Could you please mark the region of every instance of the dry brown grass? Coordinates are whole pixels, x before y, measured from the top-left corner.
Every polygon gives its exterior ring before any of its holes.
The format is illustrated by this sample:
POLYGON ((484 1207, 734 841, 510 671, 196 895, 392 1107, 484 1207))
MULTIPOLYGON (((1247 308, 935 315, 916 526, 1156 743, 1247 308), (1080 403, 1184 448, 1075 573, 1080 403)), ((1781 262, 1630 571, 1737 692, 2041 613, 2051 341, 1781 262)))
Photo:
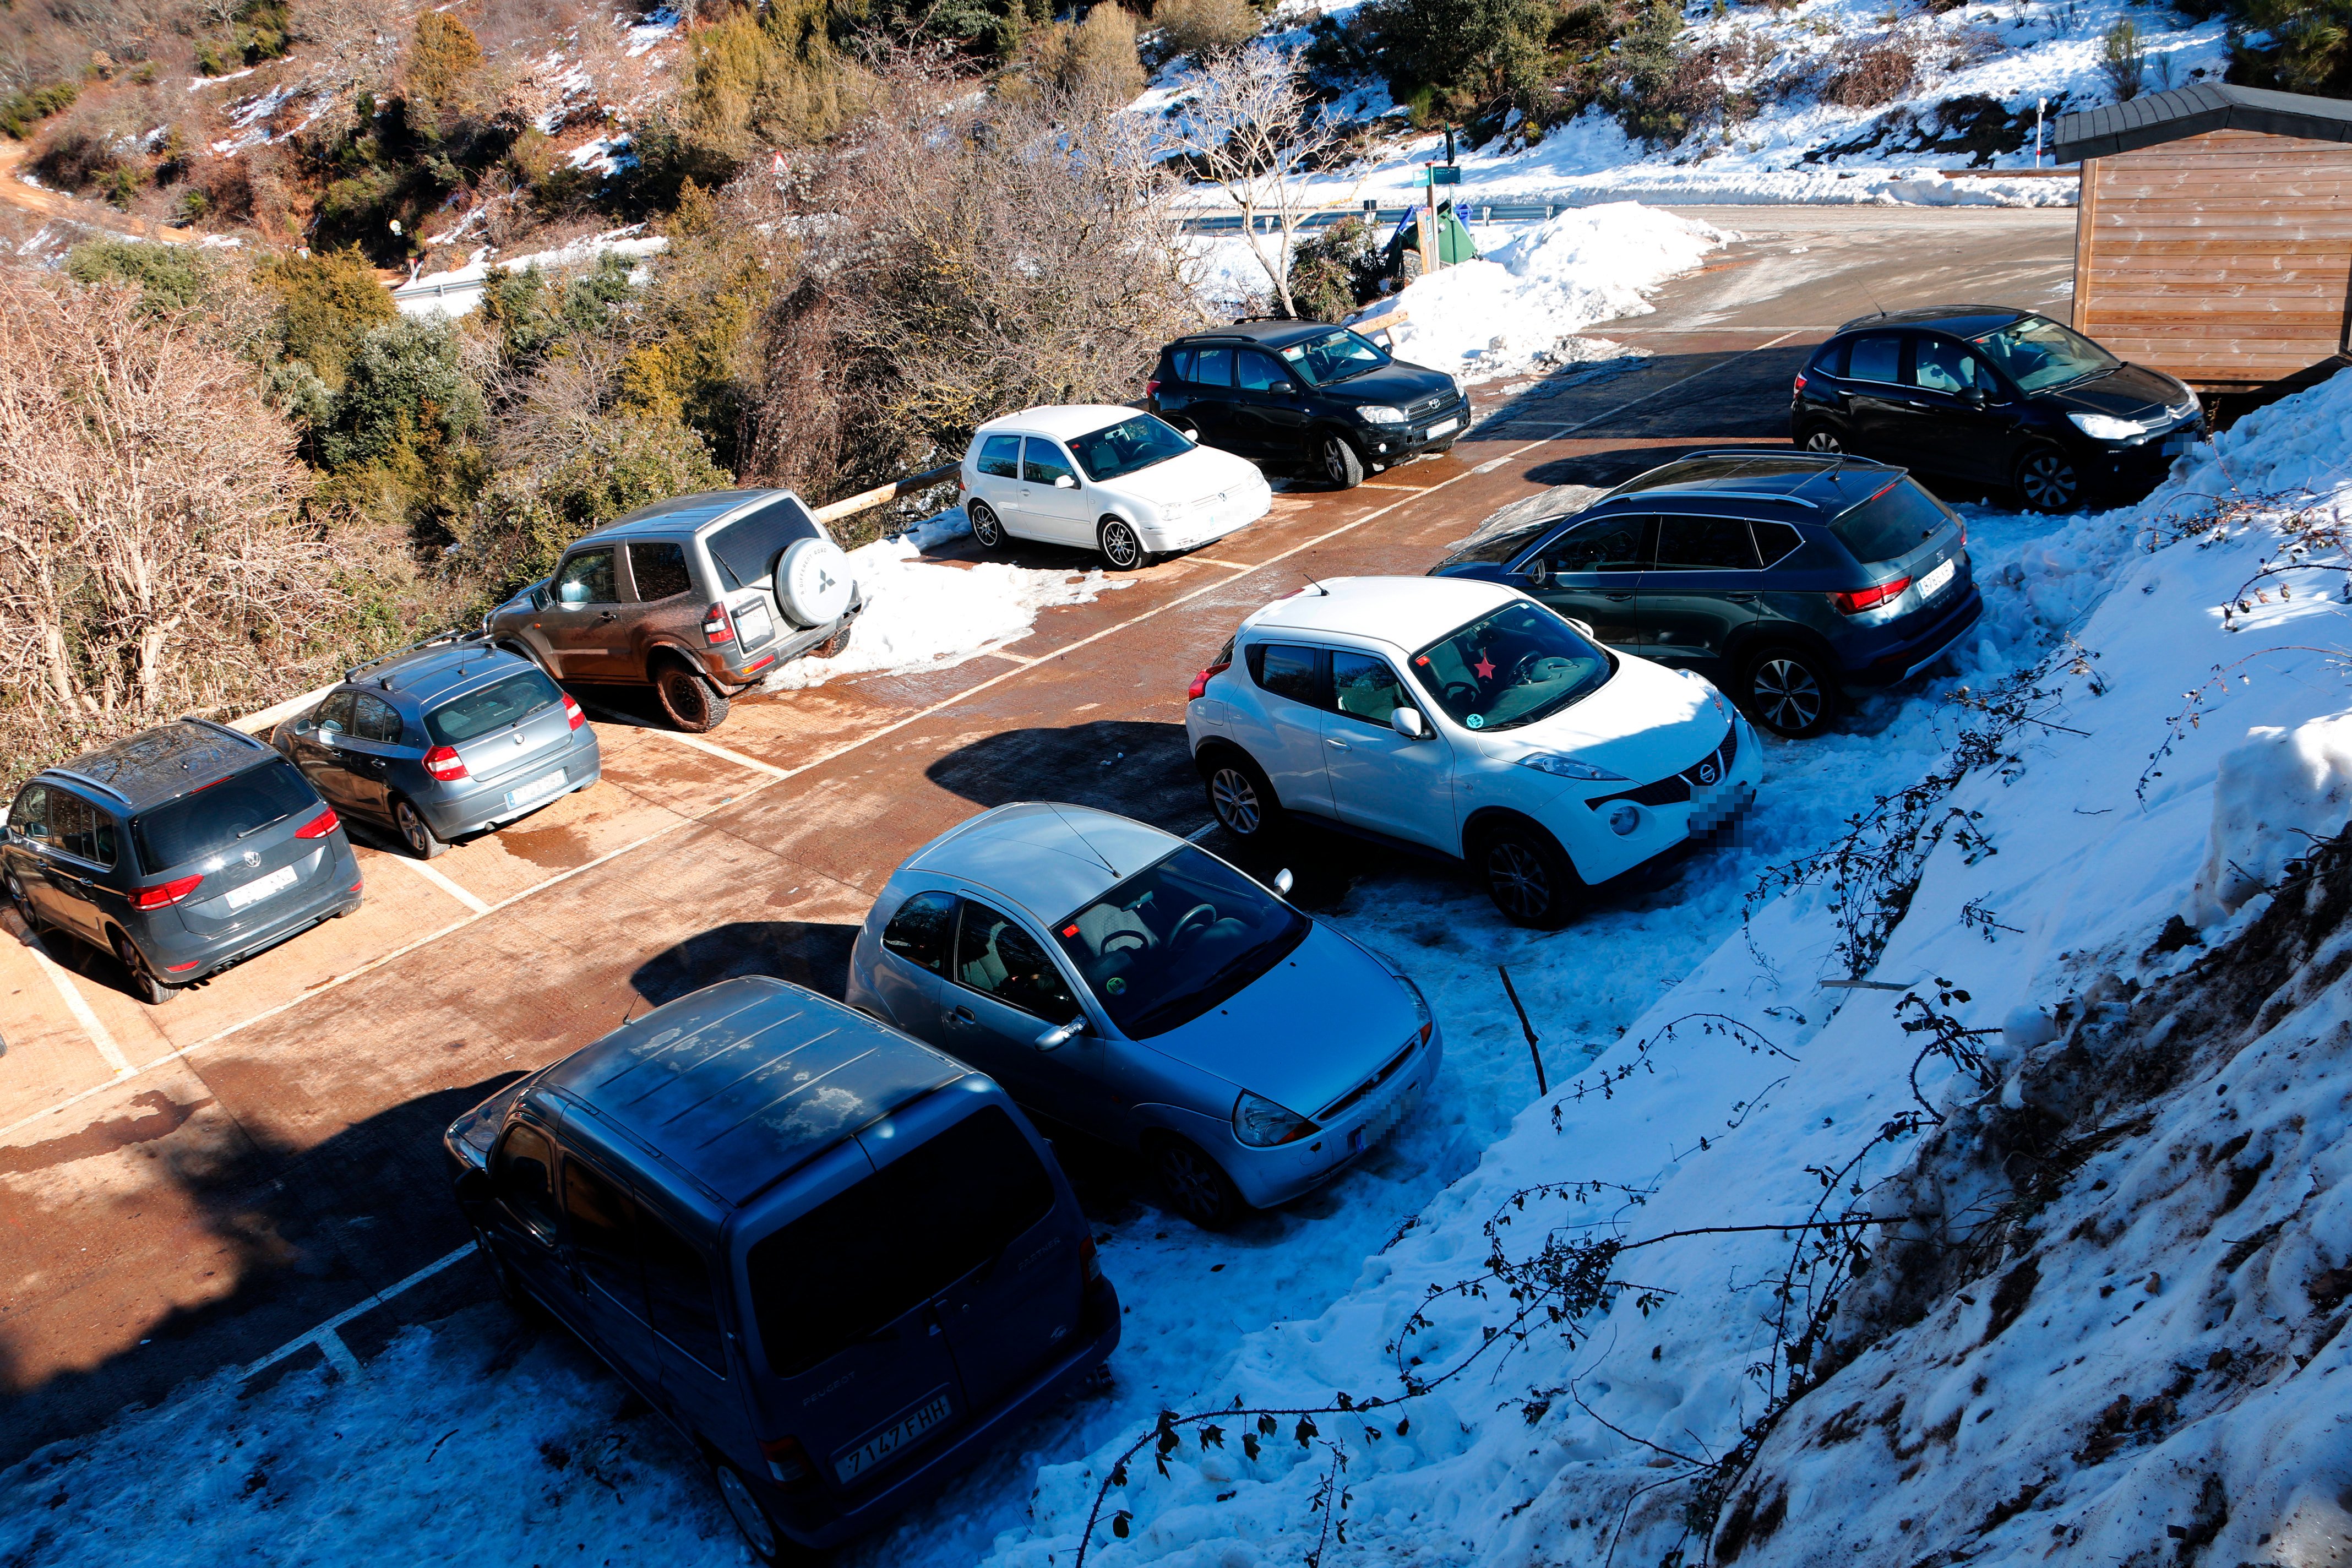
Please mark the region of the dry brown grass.
POLYGON ((1832 71, 1823 94, 1829 101, 1857 110, 1876 108, 1907 95, 1919 77, 1922 49, 1916 38, 1900 28, 1882 37, 1842 41, 1832 54, 1832 71))

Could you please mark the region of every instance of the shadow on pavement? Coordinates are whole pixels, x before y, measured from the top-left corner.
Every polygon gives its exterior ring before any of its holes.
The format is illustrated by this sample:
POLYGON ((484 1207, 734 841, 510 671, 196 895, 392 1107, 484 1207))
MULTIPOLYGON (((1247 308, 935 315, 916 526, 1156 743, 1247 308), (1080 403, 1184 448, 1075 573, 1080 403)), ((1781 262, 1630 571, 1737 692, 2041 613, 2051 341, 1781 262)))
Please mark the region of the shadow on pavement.
POLYGON ((667 949, 640 965, 631 975, 633 988, 652 1005, 658 1006, 719 981, 744 975, 770 975, 794 983, 836 1000, 843 998, 851 951, 859 927, 852 924, 782 921, 728 923, 709 929, 667 949))
POLYGON ((1104 721, 1059 728, 1030 728, 996 732, 948 753, 925 769, 929 781, 986 809, 1020 801, 1047 800, 1090 806, 1131 817, 1180 835, 1192 833, 1211 819, 1203 787, 1192 763, 1181 724, 1130 721, 1104 721))

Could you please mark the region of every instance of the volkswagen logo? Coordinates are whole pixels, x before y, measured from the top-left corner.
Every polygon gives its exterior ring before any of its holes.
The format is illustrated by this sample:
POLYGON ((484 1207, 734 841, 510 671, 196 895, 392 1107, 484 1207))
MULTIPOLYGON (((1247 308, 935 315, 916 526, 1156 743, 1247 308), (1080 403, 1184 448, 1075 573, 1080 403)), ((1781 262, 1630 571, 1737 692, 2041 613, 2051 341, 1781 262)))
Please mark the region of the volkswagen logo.
POLYGON ((259 855, 254 851, 249 850, 243 853, 242 858, 246 866, 249 868, 257 868, 261 863, 259 855))
POLYGON ((1702 763, 1697 771, 1698 782, 1704 786, 1710 786, 1717 782, 1719 775, 1718 766, 1715 760, 1709 759, 1702 763))

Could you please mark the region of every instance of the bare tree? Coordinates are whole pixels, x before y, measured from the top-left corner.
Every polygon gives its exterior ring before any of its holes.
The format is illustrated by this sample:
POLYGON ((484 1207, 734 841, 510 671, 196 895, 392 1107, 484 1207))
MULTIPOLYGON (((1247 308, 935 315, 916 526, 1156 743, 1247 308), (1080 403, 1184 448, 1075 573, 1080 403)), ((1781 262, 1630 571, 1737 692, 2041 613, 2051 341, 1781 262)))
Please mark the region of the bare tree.
POLYGON ((1288 282, 1289 260, 1307 203, 1306 183, 1339 139, 1329 112, 1311 100, 1299 84, 1298 49, 1261 44, 1202 58, 1196 73, 1197 89, 1163 135, 1163 145, 1183 153, 1196 171, 1222 188, 1242 216, 1245 241, 1266 275, 1285 316, 1297 315, 1288 282), (1280 244, 1271 250, 1259 224, 1264 216, 1275 218, 1280 244))

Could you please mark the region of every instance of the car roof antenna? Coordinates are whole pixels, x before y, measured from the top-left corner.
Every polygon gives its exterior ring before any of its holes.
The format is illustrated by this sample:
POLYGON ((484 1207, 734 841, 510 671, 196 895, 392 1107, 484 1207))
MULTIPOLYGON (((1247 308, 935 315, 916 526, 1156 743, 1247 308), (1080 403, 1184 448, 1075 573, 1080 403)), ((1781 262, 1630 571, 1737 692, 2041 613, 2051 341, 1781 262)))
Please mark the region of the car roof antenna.
POLYGON ((1321 596, 1329 596, 1328 589, 1317 579, 1310 574, 1302 572, 1302 575, 1318 595, 1321 596))

